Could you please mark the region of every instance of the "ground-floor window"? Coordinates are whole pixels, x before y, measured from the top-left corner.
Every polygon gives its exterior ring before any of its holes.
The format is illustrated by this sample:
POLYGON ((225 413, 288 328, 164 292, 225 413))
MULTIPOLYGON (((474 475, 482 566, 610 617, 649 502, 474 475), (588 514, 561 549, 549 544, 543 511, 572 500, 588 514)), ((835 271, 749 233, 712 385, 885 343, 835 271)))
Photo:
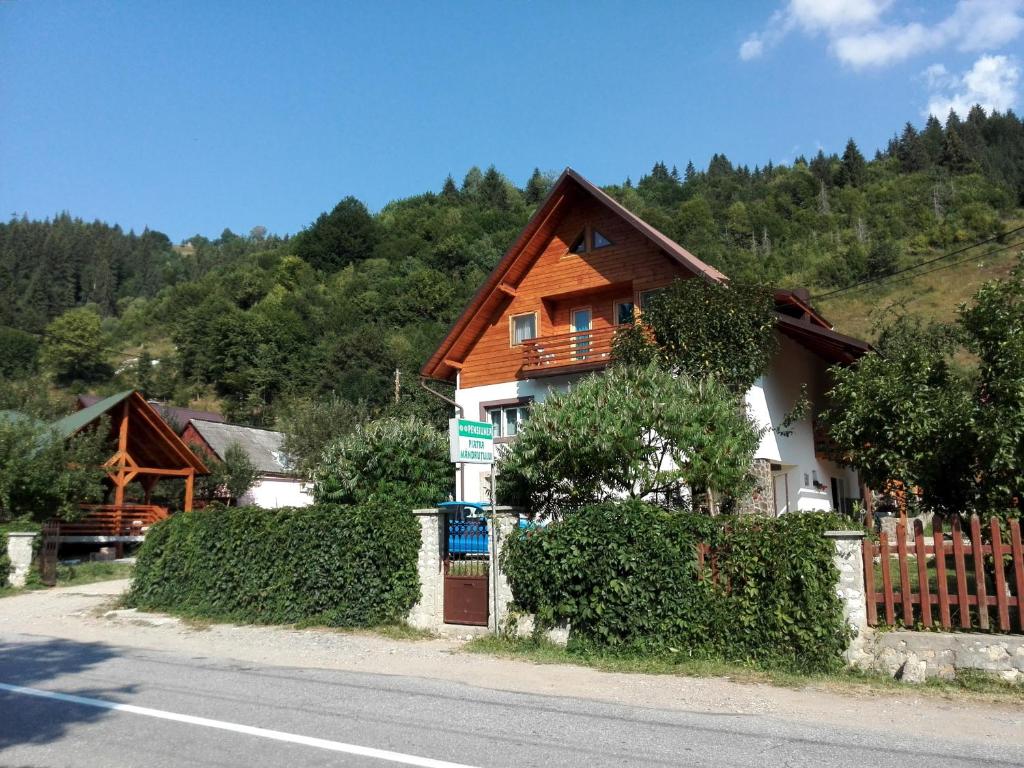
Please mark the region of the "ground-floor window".
POLYGON ((517 402, 516 403, 487 406, 484 407, 486 418, 492 425, 494 438, 512 438, 516 436, 529 416, 529 402, 517 402))

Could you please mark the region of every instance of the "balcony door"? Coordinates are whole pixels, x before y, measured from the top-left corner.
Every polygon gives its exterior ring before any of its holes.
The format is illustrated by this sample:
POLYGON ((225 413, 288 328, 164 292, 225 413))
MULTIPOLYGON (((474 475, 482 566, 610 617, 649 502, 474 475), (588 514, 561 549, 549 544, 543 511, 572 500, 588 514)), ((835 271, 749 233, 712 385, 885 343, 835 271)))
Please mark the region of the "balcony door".
POLYGON ((590 346, 590 333, 592 325, 592 308, 586 308, 578 308, 571 311, 571 330, 573 334, 573 357, 575 361, 585 360, 590 346))

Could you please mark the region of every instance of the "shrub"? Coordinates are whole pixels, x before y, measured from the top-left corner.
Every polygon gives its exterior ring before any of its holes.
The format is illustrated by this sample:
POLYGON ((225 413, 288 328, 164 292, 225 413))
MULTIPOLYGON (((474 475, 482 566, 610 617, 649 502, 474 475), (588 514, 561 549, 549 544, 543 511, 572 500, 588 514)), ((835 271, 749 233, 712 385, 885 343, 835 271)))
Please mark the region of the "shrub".
POLYGON ((160 610, 225 621, 267 623, 309 622, 331 626, 369 626, 402 621, 419 596, 417 561, 420 540, 418 523, 408 510, 393 506, 367 504, 358 506, 320 505, 299 509, 224 508, 219 506, 171 517, 153 527, 139 552, 128 603, 144 610, 160 610))
POLYGON ((328 445, 313 475, 315 498, 321 503, 350 504, 376 500, 408 506, 430 506, 447 498, 454 483, 454 476, 449 461, 447 440, 444 434, 425 422, 411 418, 386 418, 358 426, 352 433, 328 445))
POLYGON ((0 533, 0 589, 7 586, 11 569, 11 564, 7 552, 7 537, 6 533, 0 533))
POLYGON ((637 501, 593 505, 546 527, 518 533, 507 544, 502 560, 518 607, 535 614, 539 628, 567 621, 571 626, 570 645, 625 652, 658 653, 672 652, 809 669, 826 669, 838 666, 849 636, 835 590, 837 575, 833 562, 833 545, 821 535, 837 522, 825 514, 794 514, 775 519, 756 517, 709 518, 701 515, 671 512, 637 501), (717 577, 712 580, 710 566, 698 569, 697 543, 710 543, 716 554, 717 577))

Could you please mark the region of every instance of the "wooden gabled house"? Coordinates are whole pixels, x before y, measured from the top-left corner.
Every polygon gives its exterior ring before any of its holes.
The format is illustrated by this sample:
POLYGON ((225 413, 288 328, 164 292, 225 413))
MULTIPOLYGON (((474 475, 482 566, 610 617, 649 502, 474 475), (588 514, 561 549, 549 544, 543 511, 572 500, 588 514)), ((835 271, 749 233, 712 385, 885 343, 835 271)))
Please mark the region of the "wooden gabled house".
MULTIPOLYGON (((608 366, 615 330, 632 319, 655 294, 679 278, 727 282, 727 277, 648 224, 572 169, 567 169, 420 371, 424 378, 456 383, 455 401, 464 417, 492 422, 497 443, 512 441, 533 403, 542 402, 550 391, 566 389, 575 378, 608 366)), ((814 405, 828 389, 828 366, 853 362, 870 348, 866 343, 836 332, 800 291, 776 292, 776 329, 780 339, 779 352, 769 371, 747 393, 748 410, 762 427, 780 423, 795 404, 804 385, 814 405)), ((855 472, 833 463, 816 447, 814 421, 811 416, 795 424, 788 436, 767 432, 756 455, 761 490, 755 499, 758 510, 776 514, 792 510, 846 508, 860 493, 855 472)), ((461 465, 457 486, 462 500, 485 500, 489 482, 481 465, 461 465)))

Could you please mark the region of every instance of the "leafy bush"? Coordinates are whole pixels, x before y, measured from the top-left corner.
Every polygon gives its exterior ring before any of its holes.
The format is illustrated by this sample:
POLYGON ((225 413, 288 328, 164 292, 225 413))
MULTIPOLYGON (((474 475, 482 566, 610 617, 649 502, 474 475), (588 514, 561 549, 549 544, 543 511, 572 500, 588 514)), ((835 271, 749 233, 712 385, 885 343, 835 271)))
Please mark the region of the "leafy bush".
POLYGON ((411 417, 406 419, 386 418, 360 425, 350 434, 328 445, 319 464, 313 472, 314 494, 317 501, 339 504, 361 503, 374 500, 411 506, 429 506, 448 498, 454 482, 445 435, 429 424, 411 417))
POLYGON ((709 518, 703 515, 674 513, 637 501, 593 505, 546 527, 518 533, 507 544, 502 558, 518 607, 535 614, 538 627, 570 622, 570 646, 643 653, 682 652, 694 656, 777 664, 806 669, 828 669, 839 665, 849 636, 835 588, 837 574, 833 562, 834 547, 821 533, 837 524, 832 516, 821 514, 793 514, 774 519, 758 517, 709 518), (716 554, 717 577, 712 579, 710 564, 698 569, 697 543, 710 543, 716 554))
POLYGON ((402 621, 419 596, 417 561, 420 541, 419 526, 407 508, 368 504, 359 506, 321 505, 299 509, 213 508, 174 516, 152 528, 139 552, 129 602, 136 607, 235 622, 278 623, 309 622, 331 626, 368 626, 402 621))
POLYGON ((749 469, 761 435, 732 395, 714 379, 699 381, 650 366, 642 368, 618 366, 607 372, 580 380, 568 393, 554 393, 534 409, 516 440, 502 456, 497 467, 498 497, 503 502, 522 505, 536 513, 557 517, 586 505, 617 498, 643 498, 669 507, 684 504, 684 488, 689 488, 714 511, 717 497, 740 496, 749 485, 749 469))
POLYGON ((7 537, 6 533, 0 533, 0 590, 7 585, 11 568, 11 564, 7 552, 7 537))

